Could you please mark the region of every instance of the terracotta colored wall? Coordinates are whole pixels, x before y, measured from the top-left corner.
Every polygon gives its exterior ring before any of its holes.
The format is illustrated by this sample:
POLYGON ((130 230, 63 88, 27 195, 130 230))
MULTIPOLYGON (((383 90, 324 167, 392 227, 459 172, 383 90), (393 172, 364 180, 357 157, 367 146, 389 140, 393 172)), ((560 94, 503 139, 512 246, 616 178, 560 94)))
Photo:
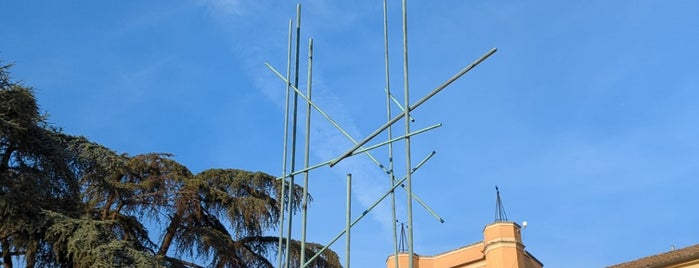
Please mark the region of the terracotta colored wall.
MULTIPOLYGON (((521 240, 520 226, 512 222, 498 222, 486 226, 483 232, 484 236, 484 241, 441 254, 433 256, 424 256, 414 255, 414 268, 500 268, 504 267, 511 268, 542 268, 543 266, 537 261, 527 255, 524 250, 524 246, 521 240)), ((402 253, 398 255, 399 268, 408 268, 408 257, 407 253, 402 253)), ((387 268, 395 268, 395 258, 391 255, 387 261, 387 268)))
POLYGON ((681 264, 665 267, 668 268, 699 268, 699 260, 695 260, 695 261, 686 262, 681 264))
MULTIPOLYGON (((400 268, 407 267, 409 267, 409 257, 407 253, 399 253, 398 256, 398 263, 400 268)), ((428 267, 420 265, 419 256, 416 254, 414 254, 414 268, 428 268, 428 267)), ((387 268, 395 268, 395 259, 393 255, 388 258, 387 263, 387 268)))
POLYGON ((517 224, 509 222, 498 222, 485 227, 484 232, 484 251, 488 268, 505 267, 525 267, 524 256, 523 252, 524 246, 521 241, 521 235, 519 226, 517 224))

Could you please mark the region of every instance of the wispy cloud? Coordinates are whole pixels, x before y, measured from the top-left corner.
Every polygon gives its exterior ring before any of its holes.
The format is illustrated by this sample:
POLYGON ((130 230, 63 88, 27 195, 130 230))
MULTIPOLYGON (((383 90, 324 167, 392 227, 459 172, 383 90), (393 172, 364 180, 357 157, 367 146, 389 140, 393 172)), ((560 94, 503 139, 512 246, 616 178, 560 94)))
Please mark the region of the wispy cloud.
MULTIPOLYGON (((260 24, 255 27, 259 30, 249 34, 248 38, 257 39, 257 42, 248 40, 243 42, 251 42, 242 46, 239 39, 232 46, 241 57, 258 90, 282 111, 285 106, 284 82, 278 78, 261 63, 269 60, 280 73, 286 74, 286 67, 278 64, 286 59, 286 39, 285 32, 277 32, 281 35, 275 38, 276 42, 269 42, 270 38, 259 33, 268 30, 270 26, 260 24)), ((353 173, 353 195, 364 208, 370 206, 388 189, 389 181, 387 175, 378 167, 367 160, 365 156, 356 156, 346 160, 331 170, 332 176, 343 179, 347 173, 353 173)), ((312 115, 313 121, 311 130, 313 159, 322 159, 318 162, 329 160, 342 153, 354 144, 339 131, 314 111, 312 115)), ((327 90, 326 81, 321 71, 313 73, 313 100, 327 112, 351 135, 357 140, 362 140, 362 133, 338 96, 327 90)), ((222 16, 238 16, 249 17, 253 10, 265 9, 261 5, 239 0, 200 0, 214 12, 218 20, 222 16)), ((310 6, 310 12, 323 17, 336 17, 335 23, 356 20, 355 16, 351 16, 341 8, 328 3, 324 3, 310 6)), ((382 231, 389 232, 393 225, 389 203, 385 200, 373 210, 370 216, 382 226, 382 231)), ((316 28, 322 31, 322 27, 315 27, 311 25, 307 31, 311 31, 316 28)), ((288 17, 294 17, 294 10, 288 10, 288 17)), ((301 107, 305 107, 305 102, 299 98, 301 107)), ((280 25, 277 29, 285 29, 287 25, 280 25)), ((301 67, 303 75, 305 79, 305 67, 301 67)), ((254 21, 262 22, 260 18, 255 18, 254 21)), ((298 86, 303 90, 305 85, 298 86)), ((304 139, 300 134, 299 141, 304 139)), ((388 157, 380 157, 376 158, 385 159, 388 157)))
POLYGON ((231 0, 199 0, 199 2, 206 5, 214 12, 219 13, 223 15, 243 15, 248 9, 247 5, 255 1, 231 0))

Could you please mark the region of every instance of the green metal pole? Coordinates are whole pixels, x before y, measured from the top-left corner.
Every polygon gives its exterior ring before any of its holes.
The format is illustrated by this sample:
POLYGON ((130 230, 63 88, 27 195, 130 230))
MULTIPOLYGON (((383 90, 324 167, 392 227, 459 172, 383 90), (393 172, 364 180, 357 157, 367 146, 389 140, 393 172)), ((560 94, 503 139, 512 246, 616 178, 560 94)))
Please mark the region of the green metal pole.
MULTIPOLYGON (((307 226, 308 198, 309 176, 309 172, 308 170, 304 172, 304 184, 302 204, 302 227, 300 261, 301 266, 305 261, 306 236, 307 226)), ((311 113, 311 107, 310 103, 307 103, 306 116, 306 124, 305 147, 304 166, 307 170, 309 165, 310 145, 310 135, 311 113)), ((307 86, 307 97, 311 100, 312 84, 312 69, 313 47, 313 40, 311 37, 309 40, 307 86)))
MULTIPOLYGON (((445 82, 433 90, 421 99, 406 109, 411 111, 414 110, 435 95, 472 69, 496 52, 497 48, 493 48, 488 52, 453 76, 445 82)), ((399 114, 370 134, 363 140, 355 144, 355 146, 338 157, 329 165, 332 167, 344 159, 352 155, 354 151, 361 147, 389 127, 404 117, 406 113, 399 113, 399 114)), ((277 77, 284 78, 279 73, 277 77)))
MULTIPOLYGON (((289 83, 286 83, 285 94, 285 103, 284 126, 283 151, 282 164, 282 173, 283 179, 282 179, 279 193, 280 199, 279 232, 278 251, 277 249, 278 261, 278 267, 282 267, 283 254, 284 229, 285 217, 284 219, 285 211, 285 189, 287 166, 288 130, 289 98, 290 90, 289 83)), ((291 55, 292 31, 292 20, 289 20, 288 46, 287 59, 287 81, 290 77, 291 55)))
MULTIPOLYGON (((409 268, 414 268, 414 262, 413 258, 414 254, 413 228, 412 202, 413 200, 412 189, 411 158, 411 138, 406 136, 405 143, 405 152, 406 170, 407 178, 406 182, 407 186, 407 217, 409 229, 407 234, 408 238, 408 258, 409 268)), ((404 96, 404 105, 406 108, 404 112, 405 124, 405 133, 410 133, 410 124, 409 115, 410 111, 409 90, 408 51, 407 11, 407 0, 402 0, 402 18, 403 40, 403 54, 404 96)))
MULTIPOLYGON (((383 0, 383 15, 384 19, 383 23, 384 33, 384 49, 385 71, 385 79, 386 105, 387 120, 390 120, 392 116, 391 109, 391 100, 395 100, 391 94, 390 88, 389 55, 388 25, 387 0, 383 0)), ((392 229, 394 252, 394 256, 397 260, 398 249, 397 232, 395 222, 397 222, 395 193, 394 190, 391 195, 392 222, 394 223, 392 229)), ((393 156, 393 147, 391 142, 388 146, 389 170, 390 183, 391 187, 395 186, 395 178, 393 156)), ((388 140, 392 140, 392 129, 390 126, 387 130, 388 140)), ((398 263, 396 260, 395 264, 395 268, 398 268, 398 263)))
MULTIPOLYGON (((402 106, 399 101, 391 94, 389 90, 385 89, 385 91, 390 98, 393 103, 399 108, 401 112, 404 112, 403 104, 402 106)), ((411 114, 410 117, 411 122, 415 122, 415 119, 411 114)), ((389 120, 391 119, 389 116, 389 120)))
MULTIPOLYGON (((371 146, 365 147, 355 151, 353 154, 354 155, 360 154, 380 147, 389 144, 402 140, 407 136, 414 136, 428 131, 443 126, 439 123, 410 133, 407 135, 397 137, 390 140, 379 143, 371 146)), ((310 171, 327 165, 334 160, 329 160, 297 171, 287 174, 287 176, 297 175, 307 171, 310 171)), ((276 180, 279 180, 285 177, 277 177, 276 180)))
MULTIPOLYGON (((326 113, 319 107, 309 99, 301 92, 296 88, 292 86, 292 89, 296 91, 299 96, 309 103, 327 120, 347 138, 355 144, 359 143, 353 138, 336 122, 326 113)), ((364 153, 380 168, 386 173, 388 174, 389 172, 369 151, 365 150, 364 153)), ((439 221, 443 223, 444 221, 438 214, 425 203, 421 202, 420 204, 434 217, 439 221)), ((284 80, 283 76, 270 65, 268 63, 264 63, 281 79, 284 80)), ((394 123, 405 114, 401 113, 399 117, 394 118, 393 124, 394 123)), ((330 165, 331 167, 333 162, 337 161, 337 159, 331 161, 330 165)), ((415 197, 417 197, 416 193, 411 194, 415 197)), ((355 153, 350 153, 351 156, 355 153)), ((361 147, 357 147, 358 149, 361 147)), ((401 188, 405 189, 404 187, 401 188)))
MULTIPOLYGON (((400 180, 392 187, 387 191, 376 201, 364 211, 363 210, 362 214, 353 221, 350 226, 352 227, 370 212, 393 191, 400 185, 406 181, 407 176, 405 176, 400 180)), ((336 242, 345 233, 344 229, 337 235, 327 244, 305 263, 303 267, 308 265, 319 256, 326 250, 336 242)), ((411 169, 411 173, 417 170, 433 156, 436 154, 433 150, 428 156, 415 166, 415 168, 411 169)))
MULTIPOLYGON (((290 247, 292 234, 293 218, 292 213, 293 209, 291 207, 293 204, 294 195, 293 194, 295 182, 294 181, 294 176, 290 176, 289 183, 289 194, 288 198, 289 202, 289 214, 287 237, 285 267, 289 267, 290 261, 290 247)), ((291 173, 295 171, 296 140, 298 109, 298 93, 295 89, 293 111, 292 130, 291 166, 291 173)), ((299 72, 299 56, 300 34, 301 19, 300 21, 301 4, 297 4, 296 34, 295 55, 294 89, 298 88, 299 72)))
POLYGON ((350 268, 350 253, 351 239, 350 235, 351 227, 351 194, 352 178, 352 174, 347 174, 346 207, 346 252, 345 257, 346 255, 346 261, 345 268, 350 268))

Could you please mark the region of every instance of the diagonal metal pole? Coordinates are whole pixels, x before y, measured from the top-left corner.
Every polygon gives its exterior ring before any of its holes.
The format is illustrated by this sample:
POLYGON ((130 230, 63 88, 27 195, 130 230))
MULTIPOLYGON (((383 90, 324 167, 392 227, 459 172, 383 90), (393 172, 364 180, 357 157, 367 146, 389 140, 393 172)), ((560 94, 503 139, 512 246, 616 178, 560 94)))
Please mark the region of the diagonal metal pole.
MULTIPOLYGON (((352 227, 367 215, 379 204, 389 195, 401 184, 407 180, 407 176, 405 176, 388 190, 370 206, 361 213, 362 214, 352 221, 350 227, 352 227)), ((327 244, 305 263, 302 267, 306 267, 326 250, 331 246, 341 237, 345 234, 345 230, 343 230, 337 235, 327 244)), ((433 156, 437 153, 433 151, 413 168, 410 172, 413 173, 419 169, 423 165, 433 156)))
MULTIPOLYGON (((403 105, 401 105, 397 99, 391 94, 389 90, 385 88, 384 90, 387 94, 392 102, 397 105, 398 108, 403 112, 405 111, 403 105)), ((411 114, 410 117, 411 122, 415 122, 415 119, 411 114)), ((390 120, 391 118, 389 117, 388 119, 390 120)))
MULTIPOLYGON (((285 212, 285 189, 287 166, 286 168, 287 160, 288 136, 288 129, 289 125, 288 121, 289 107, 289 96, 290 92, 289 83, 286 83, 285 94, 285 104, 284 127, 283 149, 282 166, 282 171, 283 179, 281 183, 279 194, 280 194, 280 209, 279 222, 280 226, 279 231, 279 237, 277 253, 278 261, 278 267, 282 268, 283 252, 283 243, 285 218, 284 220, 285 212)), ((292 33, 292 20, 289 20, 288 46, 287 59, 287 81, 290 76, 292 33)))
MULTIPOLYGON (((353 153, 353 155, 364 153, 365 151, 369 151, 404 139, 407 136, 414 136, 428 131, 442 126, 442 124, 440 123, 412 132, 407 135, 397 137, 390 140, 386 141, 370 146, 361 148, 353 153)), ((334 160, 329 160, 324 162, 316 164, 300 170, 296 170, 295 172, 287 174, 287 177, 294 175, 296 175, 319 168, 327 165, 334 160)), ((281 176, 276 178, 276 180, 280 180, 285 177, 281 176)))
MULTIPOLYGON (((347 138, 353 143, 357 144, 357 141, 353 138, 335 121, 317 105, 314 103, 295 87, 292 86, 291 88, 296 91, 298 96, 299 96, 309 103, 329 122, 337 129, 347 138)), ((411 194, 416 197, 416 200, 420 200, 419 203, 436 219, 441 223, 445 222, 441 217, 414 193, 411 194)), ((380 168, 387 174, 390 174, 389 170, 386 169, 384 165, 379 162, 368 150, 363 152, 380 168)), ((270 65, 268 63, 264 63, 281 79, 284 80, 284 77, 270 65)), ((405 187, 401 185, 401 188, 405 189, 405 187)), ((329 165, 332 166, 332 161, 329 165)))
MULTIPOLYGON (((408 107, 408 110, 414 110, 435 95, 472 69, 496 52, 497 48, 493 48, 488 52, 453 76, 412 105, 408 107)), ((358 149, 399 120, 405 116, 405 113, 401 113, 377 129, 349 150, 338 157, 329 165, 332 167, 344 159, 352 155, 352 152, 358 149)))

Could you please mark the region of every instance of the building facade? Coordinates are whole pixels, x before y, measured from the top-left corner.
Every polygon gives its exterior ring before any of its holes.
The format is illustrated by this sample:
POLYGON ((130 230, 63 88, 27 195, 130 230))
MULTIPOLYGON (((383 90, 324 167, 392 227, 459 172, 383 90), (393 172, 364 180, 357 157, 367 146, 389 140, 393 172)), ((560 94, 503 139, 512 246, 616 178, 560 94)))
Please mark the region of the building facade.
MULTIPOLYGON (((496 221, 496 222, 486 226, 483 231, 484 240, 479 242, 440 254, 432 256, 422 256, 415 253, 413 263, 415 268, 510 268, 542 268, 543 264, 532 255, 526 251, 521 236, 521 228, 517 223, 506 221, 496 221)), ((408 253, 399 253, 397 257, 392 255, 386 261, 387 268, 395 268, 397 260, 399 268, 408 268, 409 258, 408 253)))

